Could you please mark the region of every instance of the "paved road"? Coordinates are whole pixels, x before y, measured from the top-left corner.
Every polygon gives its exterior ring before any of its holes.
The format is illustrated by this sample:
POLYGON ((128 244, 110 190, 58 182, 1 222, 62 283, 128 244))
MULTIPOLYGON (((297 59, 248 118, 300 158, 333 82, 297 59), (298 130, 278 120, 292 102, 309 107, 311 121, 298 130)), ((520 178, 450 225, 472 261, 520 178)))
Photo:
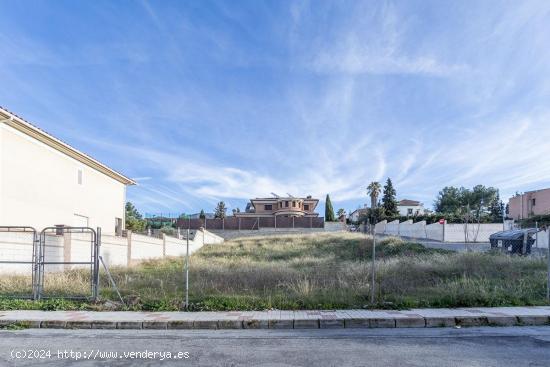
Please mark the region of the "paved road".
POLYGON ((490 249, 490 243, 470 243, 448 242, 444 243, 440 242, 425 240, 419 240, 413 239, 414 242, 420 243, 426 247, 431 248, 435 248, 444 249, 461 252, 470 251, 484 252, 490 249))
POLYGON ((157 366, 161 365, 218 366, 432 366, 436 367, 457 366, 500 366, 550 366, 550 327, 529 327, 495 328, 397 329, 318 330, 292 330, 188 331, 56 330, 34 329, 18 331, 0 331, 0 366, 70 366, 74 365, 91 366, 101 365, 118 366, 157 366), (122 356, 123 352, 140 352, 181 352, 181 359, 161 360, 158 354, 155 359, 133 359, 122 356), (51 358, 13 360, 10 356, 12 350, 38 350, 51 350, 51 358), (80 358, 89 353, 95 354, 98 350, 102 353, 118 351, 120 358, 103 358, 75 361, 76 353, 81 353, 80 358), (73 358, 59 359, 57 350, 73 352, 73 358))
MULTIPOLYGON (((441 242, 427 239, 423 238, 417 238, 401 236, 402 240, 423 244, 425 247, 434 248, 446 249, 460 252, 465 251, 480 251, 484 252, 490 249, 490 243, 475 243, 453 242, 441 242)), ((392 237, 391 236, 381 235, 377 235, 378 238, 392 237)))

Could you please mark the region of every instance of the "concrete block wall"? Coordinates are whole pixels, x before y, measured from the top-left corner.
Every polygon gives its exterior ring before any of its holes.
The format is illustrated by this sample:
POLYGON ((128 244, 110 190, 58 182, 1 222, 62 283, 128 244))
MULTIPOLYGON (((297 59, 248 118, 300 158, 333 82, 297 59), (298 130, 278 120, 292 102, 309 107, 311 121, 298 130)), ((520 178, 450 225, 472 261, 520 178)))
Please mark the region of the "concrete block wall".
POLYGON ((331 232, 336 232, 343 231, 347 230, 346 224, 342 222, 325 222, 324 225, 324 231, 331 232))
MULTIPOLYGON (((65 241, 64 236, 60 236, 52 234, 46 234, 44 259, 47 261, 56 262, 63 262, 65 259, 65 241)), ((56 264, 52 265, 45 265, 44 270, 47 272, 54 272, 63 271, 64 267, 62 264, 56 264)))
POLYGON ((160 239, 132 233, 131 235, 131 241, 128 242, 131 244, 131 254, 130 261, 136 261, 163 257, 163 247, 164 243, 163 239, 160 239))
POLYGON ((442 224, 436 223, 428 225, 423 221, 413 223, 412 219, 400 223, 396 220, 388 223, 382 221, 375 226, 376 233, 381 234, 422 239, 430 239, 445 242, 489 242, 489 235, 503 230, 503 223, 497 223, 469 224, 466 232, 466 227, 462 224, 442 224))
MULTIPOLYGON (((168 256, 181 256, 186 254, 186 240, 165 236, 162 239, 135 234, 128 232, 128 237, 120 237, 112 235, 102 235, 101 241, 100 254, 109 266, 127 266, 148 259, 162 258, 168 256)), ((91 258, 92 244, 91 235, 86 233, 67 233, 63 235, 47 234, 45 246, 45 260, 59 262, 89 262, 91 258)), ((10 232, 0 232, 0 260, 13 261, 32 261, 32 248, 33 238, 32 233, 10 232)), ((206 244, 211 245, 220 244, 224 242, 223 238, 207 231, 199 230, 189 242, 190 255, 206 244)), ((32 265, 20 264, 0 264, 0 273, 30 275, 32 271, 32 265)), ((74 268, 88 267, 89 265, 56 265, 45 265, 45 272, 58 272, 74 268)))
POLYGON ((395 220, 386 224, 384 234, 391 235, 395 235, 395 236, 399 235, 399 224, 400 224, 398 220, 395 220))
POLYGON ((503 223, 484 223, 482 224, 469 224, 466 226, 463 224, 445 224, 444 233, 444 242, 463 242, 467 240, 470 242, 488 242, 491 234, 501 231, 503 231, 503 223))
POLYGON ((388 223, 387 220, 383 220, 375 225, 375 233, 384 233, 386 229, 387 223, 388 223))
POLYGON ((537 233, 536 240, 536 247, 541 248, 548 248, 549 245, 548 242, 550 234, 550 230, 545 230, 547 231, 541 231, 537 233))
POLYGON ((433 224, 426 225, 425 230, 426 234, 426 238, 429 239, 443 242, 444 240, 444 224, 437 223, 433 223, 433 224))
POLYGON ((400 235, 413 238, 426 238, 426 230, 425 232, 426 222, 424 221, 413 223, 412 219, 406 222, 400 223, 399 230, 400 235))
POLYGON ((100 253, 104 261, 110 266, 124 266, 128 265, 128 238, 111 235, 106 235, 102 234, 102 241, 101 246, 100 253))

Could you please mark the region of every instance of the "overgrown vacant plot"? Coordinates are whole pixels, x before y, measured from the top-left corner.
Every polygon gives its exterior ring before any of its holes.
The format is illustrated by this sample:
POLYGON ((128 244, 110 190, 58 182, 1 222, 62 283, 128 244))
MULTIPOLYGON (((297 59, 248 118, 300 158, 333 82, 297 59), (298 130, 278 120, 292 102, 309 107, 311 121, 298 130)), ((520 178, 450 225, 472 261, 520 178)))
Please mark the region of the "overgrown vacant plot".
MULTIPOLYGON (((545 304, 546 264, 544 259, 529 257, 512 257, 500 254, 458 253, 443 250, 427 249, 418 244, 408 243, 392 238, 381 241, 377 247, 377 260, 376 305, 369 305, 370 293, 372 240, 361 234, 348 233, 296 235, 246 238, 229 241, 221 245, 206 246, 191 257, 190 278, 190 301, 193 310, 314 309, 377 307, 389 308, 524 305, 545 304)), ((164 310, 178 310, 182 304, 184 289, 183 258, 174 258, 146 262, 130 268, 113 268, 113 275, 123 294, 130 301, 132 309, 164 310)), ((89 287, 83 271, 73 271, 50 279, 49 289, 81 293, 89 287)), ((47 308, 90 307, 94 306, 51 302, 44 305, 37 304, 24 306, 20 302, 17 307, 43 307, 47 308)), ((0 282, 0 293, 8 292, 19 283, 16 277, 4 277, 0 282)), ((103 276, 103 296, 116 300, 103 276)), ((14 304, 4 301, 4 308, 14 304)))

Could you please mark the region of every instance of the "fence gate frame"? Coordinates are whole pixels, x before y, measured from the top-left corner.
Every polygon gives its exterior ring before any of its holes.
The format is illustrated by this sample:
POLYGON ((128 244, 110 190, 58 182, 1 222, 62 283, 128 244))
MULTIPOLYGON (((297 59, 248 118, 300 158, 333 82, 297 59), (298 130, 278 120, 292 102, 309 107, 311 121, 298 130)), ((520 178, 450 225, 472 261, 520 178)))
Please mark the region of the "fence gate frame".
POLYGON ((99 274, 100 260, 99 260, 101 240, 101 228, 99 227, 95 230, 90 227, 78 227, 60 226, 46 227, 41 231, 38 241, 38 253, 36 263, 37 275, 32 275, 37 277, 36 299, 60 298, 78 300, 87 300, 91 299, 94 302, 98 300, 99 292, 99 274), (45 273, 44 265, 90 265, 90 286, 91 296, 43 296, 45 273), (64 235, 68 233, 89 233, 91 238, 90 241, 90 261, 46 261, 45 257, 46 243, 46 235, 50 233, 57 235, 64 235))
POLYGON ((32 256, 30 261, 6 260, 1 260, 0 264, 11 264, 32 265, 31 276, 31 295, 5 296, 9 298, 14 298, 31 299, 36 300, 38 297, 38 261, 39 243, 37 231, 34 227, 28 226, 0 226, 0 233, 32 233, 32 256))

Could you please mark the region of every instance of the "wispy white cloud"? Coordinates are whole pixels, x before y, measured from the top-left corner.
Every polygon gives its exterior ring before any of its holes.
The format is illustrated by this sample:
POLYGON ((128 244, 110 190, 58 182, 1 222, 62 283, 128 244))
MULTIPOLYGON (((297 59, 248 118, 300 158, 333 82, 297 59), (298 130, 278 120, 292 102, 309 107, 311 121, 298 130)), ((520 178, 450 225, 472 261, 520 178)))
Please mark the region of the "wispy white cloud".
MULTIPOLYGON (((218 199, 242 207, 245 200, 272 192, 323 197, 329 192, 333 200, 355 207, 365 201, 368 182, 393 177, 399 196, 425 200, 429 206, 438 190, 445 185, 495 185, 505 193, 550 184, 550 166, 544 161, 550 154, 550 83, 548 6, 539 3, 503 4, 498 9, 482 3, 455 4, 452 12, 444 5, 432 4, 428 15, 413 2, 354 3, 302 2, 262 4, 247 9, 212 3, 207 13, 196 6, 143 1, 135 6, 85 12, 89 23, 102 23, 102 37, 84 34, 59 42, 59 29, 49 34, 50 42, 27 30, 32 24, 15 28, 0 24, 0 40, 7 51, 0 63, 2 67, 0 98, 16 105, 15 111, 64 139, 138 180, 139 185, 129 189, 129 198, 145 211, 164 210, 196 211, 213 207, 218 199)), ((60 27, 75 17, 71 14, 63 15, 60 27)))
MULTIPOLYGON (((386 2, 374 13, 362 4, 358 3, 351 7, 349 17, 343 25, 331 30, 335 33, 330 38, 325 38, 326 34, 323 30, 318 44, 305 50, 305 58, 308 67, 319 73, 337 73, 354 75, 361 74, 417 74, 431 76, 449 76, 459 74, 469 70, 468 64, 449 63, 442 61, 440 57, 430 52, 418 49, 413 52, 405 50, 404 44, 409 41, 406 31, 408 26, 406 16, 401 14, 391 2, 386 2)), ((298 15, 294 15, 294 20, 297 24, 302 18, 298 15)), ((302 14, 294 10, 292 14, 302 14)))

